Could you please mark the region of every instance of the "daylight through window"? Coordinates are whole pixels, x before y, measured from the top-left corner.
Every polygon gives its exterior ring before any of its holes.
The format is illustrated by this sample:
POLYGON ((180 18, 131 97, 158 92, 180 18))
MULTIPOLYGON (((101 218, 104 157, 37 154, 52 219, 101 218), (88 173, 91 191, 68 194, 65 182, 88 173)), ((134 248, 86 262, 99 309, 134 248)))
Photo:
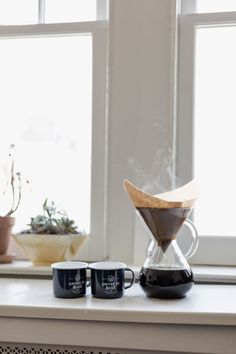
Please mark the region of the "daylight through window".
MULTIPOLYGON (((16 229, 22 229, 29 221, 29 217, 37 213, 46 197, 54 201, 67 211, 70 217, 74 219, 80 228, 90 232, 91 154, 92 90, 92 35, 74 35, 70 36, 30 37, 25 38, 5 39, 0 41, 0 78, 0 95, 1 99, 0 116, 4 122, 1 129, 0 146, 3 152, 11 144, 16 144, 16 169, 22 170, 23 178, 29 179, 30 184, 24 188, 22 203, 17 215, 17 222, 16 229)), ((6 163, 2 156, 1 162, 6 163)))

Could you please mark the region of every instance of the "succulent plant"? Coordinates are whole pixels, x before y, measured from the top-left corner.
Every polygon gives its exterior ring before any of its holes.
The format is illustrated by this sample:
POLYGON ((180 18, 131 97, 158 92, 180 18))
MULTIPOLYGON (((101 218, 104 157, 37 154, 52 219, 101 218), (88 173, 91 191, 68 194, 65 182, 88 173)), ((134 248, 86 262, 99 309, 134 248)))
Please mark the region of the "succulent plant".
POLYGON ((77 227, 74 220, 68 218, 68 217, 64 211, 58 210, 54 202, 49 203, 47 199, 43 203, 42 209, 43 207, 43 214, 38 215, 35 217, 31 217, 31 220, 29 224, 30 227, 31 228, 23 232, 29 233, 40 234, 78 234, 77 227))

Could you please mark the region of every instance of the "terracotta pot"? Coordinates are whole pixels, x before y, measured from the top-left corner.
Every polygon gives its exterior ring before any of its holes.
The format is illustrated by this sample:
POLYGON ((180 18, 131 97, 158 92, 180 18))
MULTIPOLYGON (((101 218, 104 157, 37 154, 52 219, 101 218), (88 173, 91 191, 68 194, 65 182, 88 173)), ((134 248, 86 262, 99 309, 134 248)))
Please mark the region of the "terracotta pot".
POLYGON ((13 227, 15 223, 15 219, 14 217, 6 216, 4 217, 0 217, 0 255, 5 255, 7 252, 8 247, 10 239, 10 237, 12 233, 12 227, 13 227))

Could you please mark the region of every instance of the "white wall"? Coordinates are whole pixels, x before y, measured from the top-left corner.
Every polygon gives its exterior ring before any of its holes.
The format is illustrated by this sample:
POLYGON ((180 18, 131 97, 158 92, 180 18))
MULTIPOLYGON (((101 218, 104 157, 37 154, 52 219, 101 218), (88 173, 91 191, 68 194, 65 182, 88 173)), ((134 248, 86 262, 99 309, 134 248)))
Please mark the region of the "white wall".
POLYGON ((156 186, 152 191, 158 192, 163 188, 170 188, 170 179, 162 172, 167 170, 172 153, 173 123, 173 101, 174 81, 173 60, 175 25, 175 0, 111 0, 110 13, 110 26, 109 51, 110 55, 109 138, 109 143, 113 143, 108 158, 108 209, 107 222, 108 250, 112 259, 119 259, 122 251, 122 260, 128 262, 132 261, 135 244, 134 230, 135 226, 134 210, 123 189, 123 179, 127 177, 141 188, 148 183, 156 186), (133 238, 127 237, 132 234, 133 238))

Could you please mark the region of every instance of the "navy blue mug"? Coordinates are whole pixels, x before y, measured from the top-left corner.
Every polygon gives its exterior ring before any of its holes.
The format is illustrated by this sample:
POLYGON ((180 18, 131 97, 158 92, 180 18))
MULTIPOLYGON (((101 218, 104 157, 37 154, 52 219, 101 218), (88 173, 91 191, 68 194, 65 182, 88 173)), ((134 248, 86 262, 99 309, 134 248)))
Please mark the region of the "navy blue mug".
POLYGON ((55 297, 62 298, 77 298, 85 296, 87 284, 86 283, 86 270, 89 264, 82 262, 72 262, 61 262, 55 263, 51 265, 53 272, 53 293, 55 297))
POLYGON ((109 299, 118 298, 122 297, 124 293, 124 289, 130 288, 133 284, 135 280, 135 276, 133 271, 129 268, 124 263, 120 262, 104 261, 105 262, 98 262, 90 264, 89 267, 91 270, 91 292, 93 296, 98 298, 109 299), (127 271, 131 272, 132 276, 131 281, 129 285, 125 286, 125 272, 127 271))

